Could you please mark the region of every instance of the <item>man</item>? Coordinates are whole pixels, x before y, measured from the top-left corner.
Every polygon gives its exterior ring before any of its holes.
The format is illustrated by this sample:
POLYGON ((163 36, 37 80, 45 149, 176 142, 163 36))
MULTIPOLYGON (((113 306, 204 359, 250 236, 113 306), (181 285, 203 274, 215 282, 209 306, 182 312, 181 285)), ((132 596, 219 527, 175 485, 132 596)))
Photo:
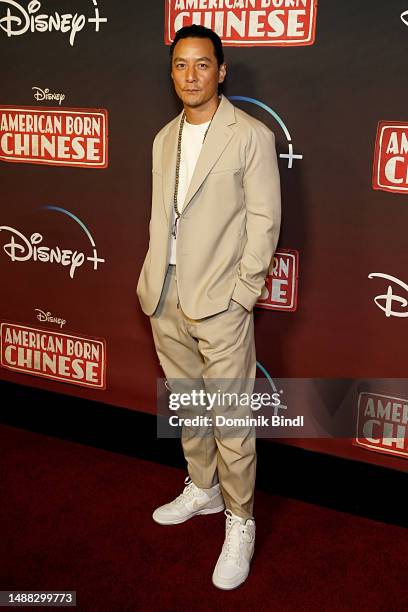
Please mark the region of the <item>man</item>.
MULTIPOLYGON (((156 134, 153 145, 153 177, 149 248, 139 279, 137 291, 143 311, 149 315, 157 353, 167 379, 175 381, 200 381, 206 390, 221 384, 224 389, 253 389, 256 366, 253 323, 253 307, 261 293, 278 238, 280 225, 280 189, 274 135, 265 125, 232 105, 217 89, 227 76, 221 40, 213 31, 202 26, 191 25, 178 30, 170 49, 171 74, 176 92, 183 105, 183 112, 156 134)), ((220 512, 226 507, 226 538, 213 574, 213 585, 223 589, 234 589, 247 579, 254 549, 255 535, 253 504, 256 470, 256 445, 254 427, 234 429, 228 436, 211 427, 197 428, 182 427, 182 444, 189 474, 184 490, 175 500, 156 509, 152 519, 163 525, 180 523, 196 515, 220 512)), ((240 408, 238 414, 252 416, 250 407, 240 408)), ((217 404, 215 410, 221 415, 224 407, 217 404)))

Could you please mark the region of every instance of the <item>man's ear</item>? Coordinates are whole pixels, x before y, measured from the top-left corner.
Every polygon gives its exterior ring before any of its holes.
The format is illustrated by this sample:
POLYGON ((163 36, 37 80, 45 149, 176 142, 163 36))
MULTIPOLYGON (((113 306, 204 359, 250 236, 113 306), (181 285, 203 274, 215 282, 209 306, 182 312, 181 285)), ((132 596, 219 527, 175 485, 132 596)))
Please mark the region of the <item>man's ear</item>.
POLYGON ((225 63, 224 63, 220 65, 219 69, 218 82, 220 83, 224 82, 226 75, 227 68, 227 64, 225 63))

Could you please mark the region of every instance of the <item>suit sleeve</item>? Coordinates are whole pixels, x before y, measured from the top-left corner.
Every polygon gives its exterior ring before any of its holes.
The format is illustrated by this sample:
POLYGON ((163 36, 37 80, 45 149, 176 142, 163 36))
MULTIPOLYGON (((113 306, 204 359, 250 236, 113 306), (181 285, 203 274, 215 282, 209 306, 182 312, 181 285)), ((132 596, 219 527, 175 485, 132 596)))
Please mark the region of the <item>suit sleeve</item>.
MULTIPOLYGON (((152 226, 154 222, 154 212, 153 203, 154 199, 152 194, 150 213, 150 217, 148 229, 148 235, 149 239, 148 248, 138 280, 136 292, 140 300, 142 299, 142 294, 146 291, 145 288, 148 283, 149 269, 151 254, 151 244, 152 226)), ((152 147, 152 192, 155 188, 155 181, 157 181, 157 177, 155 177, 154 172, 160 161, 159 152, 159 137, 160 133, 157 133, 154 139, 152 147)))
POLYGON ((277 245, 280 231, 281 211, 280 179, 278 168, 274 134, 264 124, 258 123, 252 129, 247 143, 245 167, 243 177, 243 184, 246 212, 246 234, 247 240, 238 270, 238 276, 232 297, 251 312, 262 291, 271 261, 277 245))

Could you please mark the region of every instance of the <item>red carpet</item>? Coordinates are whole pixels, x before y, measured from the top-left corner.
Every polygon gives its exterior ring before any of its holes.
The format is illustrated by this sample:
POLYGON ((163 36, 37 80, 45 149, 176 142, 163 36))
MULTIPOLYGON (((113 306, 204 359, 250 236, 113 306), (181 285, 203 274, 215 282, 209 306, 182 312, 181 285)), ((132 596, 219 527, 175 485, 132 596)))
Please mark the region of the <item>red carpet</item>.
MULTIPOLYGON (((77 590, 77 609, 86 611, 183 610, 208 610, 221 606, 228 610, 275 609, 279 611, 311 610, 316 611, 358 610, 393 612, 408 609, 406 573, 408 568, 408 540, 406 530, 312 505, 257 492, 255 502, 257 525, 257 547, 250 576, 245 584, 234 592, 222 592, 212 587, 211 574, 223 541, 224 514, 198 517, 179 526, 161 527, 151 520, 151 509, 180 493, 185 475, 182 471, 133 458, 0 425, 2 503, 0 512, 1 528, 1 590, 77 590)), ((284 468, 271 466, 271 479, 275 470, 284 468)), ((135 431, 135 449, 140 434, 135 431)))

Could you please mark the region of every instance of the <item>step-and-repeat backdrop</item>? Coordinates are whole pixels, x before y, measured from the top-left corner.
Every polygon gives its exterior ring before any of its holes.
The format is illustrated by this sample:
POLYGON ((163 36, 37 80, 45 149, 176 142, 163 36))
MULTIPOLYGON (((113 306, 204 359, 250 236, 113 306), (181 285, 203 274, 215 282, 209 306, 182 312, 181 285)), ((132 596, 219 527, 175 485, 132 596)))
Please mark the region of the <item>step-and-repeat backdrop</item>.
POLYGON ((408 466, 408 389, 406 347, 408 340, 408 118, 406 74, 408 39, 408 0, 349 2, 334 0, 254 0, 151 0, 144 2, 101 0, 0 0, 0 44, 2 75, 0 106, 0 171, 1 379, 149 412, 156 411, 156 381, 162 374, 153 346, 149 321, 140 310, 135 290, 148 242, 151 189, 151 146, 155 133, 181 110, 169 76, 169 46, 177 29, 192 22, 214 28, 224 41, 228 73, 224 94, 239 107, 264 122, 275 133, 282 183, 283 219, 280 241, 261 297, 255 309, 258 373, 284 399, 274 412, 282 414, 290 402, 316 422, 316 435, 294 435, 291 443, 403 470, 408 466), (350 431, 336 438, 328 434, 330 422, 341 414, 351 419, 350 431))

